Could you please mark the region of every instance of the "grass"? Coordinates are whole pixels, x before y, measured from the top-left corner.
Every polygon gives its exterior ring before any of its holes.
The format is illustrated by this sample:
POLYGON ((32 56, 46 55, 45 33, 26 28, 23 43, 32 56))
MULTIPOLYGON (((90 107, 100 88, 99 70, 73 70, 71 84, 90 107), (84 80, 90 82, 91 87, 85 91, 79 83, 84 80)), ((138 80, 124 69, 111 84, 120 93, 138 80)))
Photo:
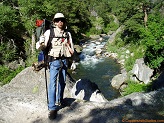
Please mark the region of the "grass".
POLYGON ((138 83, 133 81, 128 80, 127 84, 128 82, 128 85, 123 91, 122 95, 125 96, 135 92, 146 92, 150 90, 151 90, 151 84, 138 83))

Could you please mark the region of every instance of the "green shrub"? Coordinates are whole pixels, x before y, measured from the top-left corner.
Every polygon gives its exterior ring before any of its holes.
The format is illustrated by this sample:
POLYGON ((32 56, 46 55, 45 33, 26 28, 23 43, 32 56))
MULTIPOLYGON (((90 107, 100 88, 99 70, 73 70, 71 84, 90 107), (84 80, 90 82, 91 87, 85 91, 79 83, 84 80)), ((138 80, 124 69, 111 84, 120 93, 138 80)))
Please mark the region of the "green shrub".
POLYGON ((147 28, 140 28, 140 32, 139 37, 140 35, 140 41, 143 46, 144 44, 146 48, 145 53, 145 60, 146 62, 149 66, 150 67, 154 69, 158 69, 163 66, 162 65, 164 62, 164 21, 163 16, 159 15, 161 14, 159 13, 155 14, 151 14, 149 15, 149 19, 147 28))
POLYGON ((1 73, 0 80, 0 86, 4 85, 8 83, 20 72, 25 68, 22 67, 17 68, 19 69, 14 70, 10 70, 8 67, 4 66, 0 66, 0 75, 1 73))
MULTIPOLYGON (((31 40, 29 37, 27 40, 26 38, 25 47, 26 51, 26 55, 27 57, 25 62, 26 64, 26 66, 31 66, 32 64, 33 63, 39 61, 37 60, 38 52, 39 54, 40 50, 33 49, 35 50, 32 54, 31 45, 31 40)), ((35 47, 34 46, 34 48, 35 48, 35 47)))
POLYGON ((88 36, 95 34, 97 35, 101 34, 102 30, 99 30, 94 27, 90 28, 89 32, 86 33, 87 37, 88 36))
POLYGON ((38 53, 36 53, 32 55, 27 57, 26 62, 25 60, 26 66, 31 66, 33 63, 38 62, 37 56, 38 58, 38 53))
POLYGON ((127 88, 124 89, 122 94, 125 96, 126 95, 128 95, 135 92, 148 92, 146 91, 150 90, 151 86, 151 84, 147 84, 147 85, 143 83, 141 83, 143 84, 132 81, 128 80, 128 84, 127 88))
POLYGON ((116 45, 112 43, 107 43, 107 50, 110 52, 114 52, 114 53, 118 52, 118 48, 117 45, 116 45))
POLYGON ((126 60, 125 58, 125 67, 127 71, 133 70, 132 69, 135 63, 136 59, 143 58, 144 57, 144 53, 145 51, 143 46, 141 45, 134 45, 132 44, 127 47, 127 48, 130 52, 131 53, 134 55, 129 54, 129 56, 126 60))
POLYGON ((127 72, 131 70, 132 70, 133 67, 136 60, 136 59, 143 58, 144 56, 145 50, 144 46, 135 44, 129 44, 125 45, 125 42, 119 37, 120 35, 118 34, 114 42, 113 43, 109 43, 107 44, 108 48, 107 48, 109 52, 117 53, 118 55, 118 59, 124 59, 119 57, 124 56, 125 62, 124 66, 127 72), (131 52, 128 54, 126 54, 127 49, 128 50, 131 52))
POLYGON ((12 43, 8 40, 6 42, 8 43, 1 43, 0 46, 0 55, 1 57, 0 62, 2 63, 9 62, 17 58, 16 48, 14 47, 12 43))
POLYGON ((128 71, 132 70, 133 67, 136 59, 133 57, 129 57, 129 58, 125 60, 125 67, 126 71, 128 71))
POLYGON ((112 31, 116 31, 118 28, 119 26, 120 25, 114 22, 111 22, 108 24, 107 25, 103 30, 106 34, 107 33, 110 31, 108 30, 112 31))

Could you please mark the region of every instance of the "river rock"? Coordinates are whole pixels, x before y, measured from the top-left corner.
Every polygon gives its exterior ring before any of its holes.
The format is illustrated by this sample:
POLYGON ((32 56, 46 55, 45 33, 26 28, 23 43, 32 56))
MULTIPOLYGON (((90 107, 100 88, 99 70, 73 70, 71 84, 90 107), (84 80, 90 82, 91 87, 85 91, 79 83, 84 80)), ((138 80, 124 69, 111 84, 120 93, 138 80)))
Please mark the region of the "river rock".
POLYGON ((102 43, 98 41, 95 42, 96 45, 100 45, 102 43))
MULTIPOLYGON (((98 40, 101 42, 101 41, 103 41, 103 38, 101 37, 98 40)), ((101 36, 101 35, 100 35, 101 36)))
POLYGON ((110 53, 109 52, 105 52, 104 55, 106 57, 110 57, 110 53))
POLYGON ((113 77, 111 81, 112 88, 113 87, 117 89, 120 89, 121 85, 123 85, 123 82, 124 84, 127 78, 127 73, 122 73, 124 74, 119 74, 113 77))
POLYGON ((90 35, 90 38, 95 39, 101 38, 100 37, 100 35, 90 35))
POLYGON ((78 99, 80 100, 84 100, 98 102, 107 102, 107 101, 103 95, 102 96, 101 92, 96 84, 87 79, 79 79, 75 84, 73 87, 71 92, 72 98, 78 99))
POLYGON ((154 70, 149 68, 149 67, 145 65, 144 60, 142 57, 141 59, 137 59, 135 63, 131 72, 132 75, 131 78, 133 81, 140 81, 146 83, 144 84, 148 84, 150 82, 151 78, 152 74, 153 76, 153 72, 154 70))
POLYGON ((96 51, 96 54, 101 54, 102 53, 102 49, 98 48, 100 49, 96 49, 95 53, 96 51))
POLYGON ((116 53, 110 53, 110 55, 111 57, 116 59, 118 56, 118 54, 116 53))
POLYGON ((84 49, 82 47, 78 45, 74 45, 74 48, 79 55, 82 51, 84 49))

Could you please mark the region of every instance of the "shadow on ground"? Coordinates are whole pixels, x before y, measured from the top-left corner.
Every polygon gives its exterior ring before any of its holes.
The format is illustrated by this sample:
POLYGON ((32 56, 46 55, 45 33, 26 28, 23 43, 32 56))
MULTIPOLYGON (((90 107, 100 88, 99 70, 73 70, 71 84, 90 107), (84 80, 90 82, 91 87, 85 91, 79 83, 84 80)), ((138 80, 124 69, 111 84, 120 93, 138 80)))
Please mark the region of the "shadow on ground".
MULTIPOLYGON (((47 119, 47 123, 114 123, 133 122, 135 121, 136 123, 145 122, 149 123, 154 121, 154 123, 157 122, 159 123, 160 121, 164 122, 164 100, 162 92, 164 92, 164 90, 162 91, 158 91, 152 95, 144 95, 147 96, 151 96, 148 98, 150 98, 149 102, 147 102, 143 99, 139 101, 142 102, 138 105, 137 106, 138 102, 136 103, 134 99, 130 98, 127 97, 125 101, 124 102, 120 104, 115 106, 110 106, 115 102, 104 103, 104 106, 95 108, 90 110, 89 113, 83 114, 86 112, 80 112, 80 107, 84 107, 85 109, 82 110, 88 110, 86 105, 85 107, 85 101, 83 106, 77 102, 74 102, 75 100, 69 98, 65 100, 66 102, 67 100, 68 104, 65 108, 67 109, 66 110, 59 114, 57 118, 53 121, 48 121, 47 119), (66 108, 68 106, 70 108, 66 108), (70 116, 70 120, 69 118, 70 116)), ((41 120, 34 121, 33 123, 45 123, 45 121, 41 120)), ((89 102, 87 103, 91 103, 93 102, 89 102)), ((64 108, 63 109, 60 110, 63 110, 64 108)))

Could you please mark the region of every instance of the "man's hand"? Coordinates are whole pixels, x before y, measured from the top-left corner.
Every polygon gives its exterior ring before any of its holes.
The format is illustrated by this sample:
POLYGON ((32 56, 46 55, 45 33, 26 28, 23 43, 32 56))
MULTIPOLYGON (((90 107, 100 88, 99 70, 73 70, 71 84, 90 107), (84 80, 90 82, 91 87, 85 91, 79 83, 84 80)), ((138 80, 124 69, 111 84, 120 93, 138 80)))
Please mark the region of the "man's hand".
POLYGON ((40 44, 44 43, 45 41, 45 36, 41 35, 43 36, 40 36, 39 40, 40 44))
POLYGON ((40 49, 43 50, 45 49, 45 46, 43 41, 40 45, 40 49))
POLYGON ((65 45, 68 49, 71 54, 75 53, 74 52, 71 48, 69 43, 65 43, 65 45))
POLYGON ((69 43, 65 43, 66 48, 67 47, 70 47, 69 43))

